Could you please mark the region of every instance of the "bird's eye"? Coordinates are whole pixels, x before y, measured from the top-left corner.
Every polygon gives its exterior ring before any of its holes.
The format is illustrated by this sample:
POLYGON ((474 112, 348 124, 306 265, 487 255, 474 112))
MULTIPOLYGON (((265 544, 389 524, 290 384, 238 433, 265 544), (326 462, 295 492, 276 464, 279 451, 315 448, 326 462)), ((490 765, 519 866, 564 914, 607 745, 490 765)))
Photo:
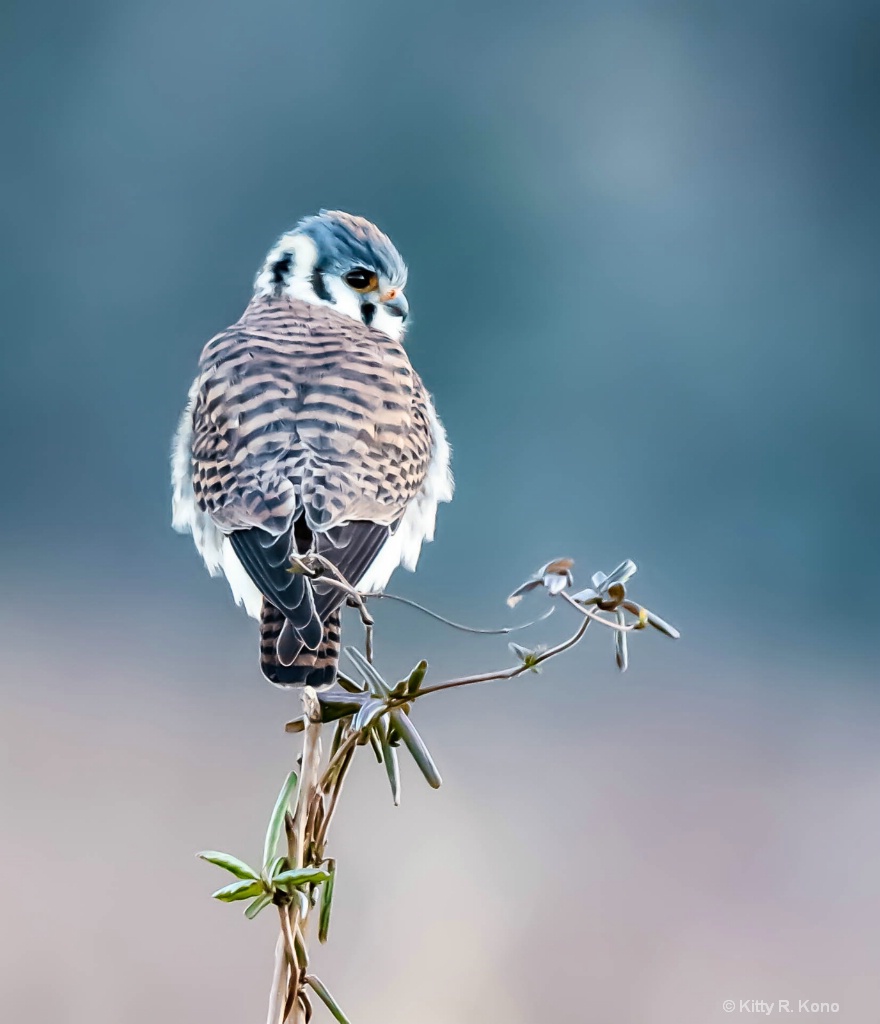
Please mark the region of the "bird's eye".
POLYGON ((378 287, 378 281, 377 276, 374 272, 364 268, 358 267, 346 273, 343 278, 346 284, 357 292, 364 293, 374 290, 378 287))

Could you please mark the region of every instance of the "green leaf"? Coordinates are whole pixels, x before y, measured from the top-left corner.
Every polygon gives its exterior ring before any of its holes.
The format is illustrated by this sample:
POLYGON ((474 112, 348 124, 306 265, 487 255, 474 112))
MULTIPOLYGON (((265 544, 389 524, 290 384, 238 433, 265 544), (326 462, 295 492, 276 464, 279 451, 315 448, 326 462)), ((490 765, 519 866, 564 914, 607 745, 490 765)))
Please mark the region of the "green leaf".
POLYGON ((256 880, 260 875, 244 862, 231 855, 216 851, 203 851, 197 854, 199 858, 224 869, 228 871, 238 878, 243 879, 256 880))
POLYGON ((379 727, 381 724, 381 718, 369 731, 369 740, 378 763, 382 765, 383 761, 382 745, 378 733, 379 727))
POLYGON ((330 877, 328 872, 322 868, 316 867, 304 867, 285 871, 276 875, 273 880, 275 885, 286 889, 293 888, 306 884, 318 884, 326 881, 330 877))
POLYGON ((273 899, 271 894, 265 893, 256 898, 244 911, 246 917, 250 920, 254 919, 260 912, 272 903, 273 899))
POLYGON ((332 1015, 339 1024, 351 1024, 351 1023, 321 981, 315 975, 307 975, 305 981, 321 999, 332 1015))
POLYGON ((350 695, 336 692, 326 693, 322 692, 317 695, 321 709, 321 721, 327 723, 356 714, 363 705, 369 695, 362 692, 350 695))
POLYGON ((212 898, 225 902, 231 902, 248 899, 260 895, 264 892, 263 883, 259 881, 244 880, 233 883, 218 890, 212 894, 212 898))
POLYGON ((406 683, 406 694, 414 695, 418 692, 425 677, 428 668, 428 664, 426 660, 421 660, 412 671, 406 683))
POLYGON ((321 886, 318 933, 319 942, 323 943, 327 941, 336 877, 336 859, 330 859, 326 862, 329 875, 328 880, 321 886))
POLYGON ((346 652, 351 661, 361 670, 376 695, 387 697, 390 692, 390 688, 371 663, 365 657, 357 648, 347 647, 346 652))
POLYGON ((292 900, 294 900, 298 903, 300 918, 304 920, 308 914, 309 908, 309 901, 304 891, 300 889, 294 889, 291 894, 292 900))
POLYGON ((341 688, 350 693, 363 693, 366 691, 366 687, 362 684, 350 679, 342 674, 341 672, 337 672, 337 681, 341 688))
POLYGON ((399 709, 395 709, 390 712, 391 721, 395 730, 413 757, 429 785, 435 789, 440 787, 442 780, 438 770, 427 748, 409 718, 399 709))
POLYGON ((420 688, 425 676, 428 666, 426 661, 422 659, 414 668, 407 678, 398 682, 391 691, 391 696, 397 698, 404 698, 408 696, 415 696, 420 688))
POLYGON ((380 699, 374 699, 364 704, 354 719, 353 728, 355 732, 360 732, 367 728, 374 720, 384 713, 386 709, 385 701, 380 699))
POLYGON ((399 766, 397 750, 390 744, 389 731, 386 727, 380 734, 382 753, 389 782, 391 788, 394 806, 399 806, 401 793, 399 766))
MULTIPOLYGON (((297 928, 294 934, 294 946, 298 962, 301 967, 308 967, 308 952, 304 942, 300 928, 297 928)), ((304 911, 301 907, 300 918, 304 921, 308 908, 306 907, 304 911)))
POLYGON ((287 863, 287 857, 283 856, 278 856, 265 869, 265 875, 270 880, 286 867, 287 863))
POLYGON ((540 657, 544 652, 546 648, 542 646, 535 649, 529 649, 511 641, 508 645, 509 650, 522 662, 524 667, 529 669, 535 673, 540 673, 540 657))
POLYGON ((284 820, 285 814, 288 810, 291 798, 297 783, 297 774, 291 770, 279 794, 268 826, 264 845, 263 862, 264 868, 275 857, 277 848, 284 826, 284 820))

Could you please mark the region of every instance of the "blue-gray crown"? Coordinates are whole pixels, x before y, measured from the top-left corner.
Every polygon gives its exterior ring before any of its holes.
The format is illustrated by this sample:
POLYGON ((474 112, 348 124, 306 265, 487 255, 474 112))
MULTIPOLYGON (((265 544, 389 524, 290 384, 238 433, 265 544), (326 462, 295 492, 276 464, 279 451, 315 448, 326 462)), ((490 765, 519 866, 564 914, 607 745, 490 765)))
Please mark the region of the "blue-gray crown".
POLYGON ((310 237, 315 243, 318 253, 318 266, 323 270, 341 274, 355 266, 362 266, 374 270, 396 287, 404 287, 407 276, 407 268, 400 254, 389 238, 373 224, 364 218, 339 211, 320 210, 319 214, 302 219, 294 230, 310 237))

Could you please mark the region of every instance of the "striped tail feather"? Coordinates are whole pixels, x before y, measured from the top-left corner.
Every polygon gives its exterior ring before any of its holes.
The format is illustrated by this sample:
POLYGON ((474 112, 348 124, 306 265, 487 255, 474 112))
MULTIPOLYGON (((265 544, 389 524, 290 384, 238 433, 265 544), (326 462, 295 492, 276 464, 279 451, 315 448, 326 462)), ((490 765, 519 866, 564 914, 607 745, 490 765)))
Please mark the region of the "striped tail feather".
POLYGON ((286 617, 269 602, 264 599, 260 623, 260 663, 262 672, 267 679, 275 684, 289 686, 309 685, 316 689, 328 688, 335 682, 341 643, 341 608, 337 606, 324 621, 322 638, 316 650, 311 650, 303 646, 290 663, 286 664, 279 655, 279 641, 286 617))
MULTIPOLYGON (((307 685, 317 688, 332 686, 336 678, 341 636, 341 607, 345 600, 345 592, 320 579, 312 580, 299 573, 291 573, 288 567, 290 554, 296 540, 296 526, 282 537, 274 539, 260 530, 235 531, 231 536, 246 569, 260 586, 264 595, 260 628, 261 666, 264 675, 273 683, 290 686, 307 685)), ((359 581, 390 535, 390 526, 369 521, 352 521, 321 533, 304 535, 296 550, 307 551, 313 542, 315 550, 333 564, 342 578, 352 583, 359 581)), ((307 529, 300 521, 301 532, 307 529)))

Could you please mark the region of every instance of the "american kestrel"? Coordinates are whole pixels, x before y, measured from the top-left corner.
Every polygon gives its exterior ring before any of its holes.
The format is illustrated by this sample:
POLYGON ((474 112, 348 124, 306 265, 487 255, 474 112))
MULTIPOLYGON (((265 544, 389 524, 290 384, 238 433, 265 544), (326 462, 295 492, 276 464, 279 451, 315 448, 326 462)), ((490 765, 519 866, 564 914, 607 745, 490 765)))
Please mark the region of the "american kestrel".
POLYGON ((388 237, 366 219, 345 213, 322 211, 280 237, 256 276, 254 296, 238 321, 206 344, 174 442, 172 461, 174 528, 190 533, 211 575, 224 572, 235 598, 260 624, 260 658, 263 674, 275 684, 326 687, 335 682, 340 644, 340 614, 345 592, 292 570, 291 557, 315 552, 332 562, 347 582, 363 593, 382 590, 398 564, 414 570, 423 541, 432 540, 438 503, 452 499, 449 443, 431 401, 402 344, 408 312, 405 263, 388 237))

